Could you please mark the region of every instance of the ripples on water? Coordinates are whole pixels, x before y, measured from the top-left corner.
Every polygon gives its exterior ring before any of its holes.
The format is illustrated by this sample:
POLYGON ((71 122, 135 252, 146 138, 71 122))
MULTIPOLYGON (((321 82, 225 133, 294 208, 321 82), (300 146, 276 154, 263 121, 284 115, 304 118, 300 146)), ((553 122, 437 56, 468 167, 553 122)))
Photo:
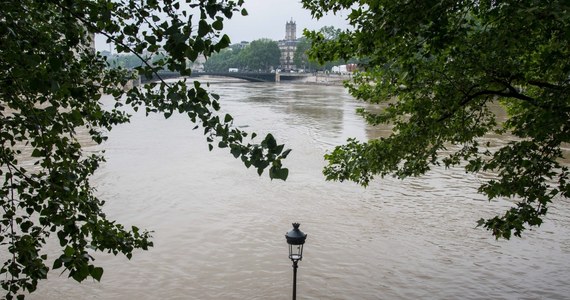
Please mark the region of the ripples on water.
POLYGON ((284 236, 293 221, 302 223, 301 229, 308 233, 305 256, 299 267, 298 294, 300 299, 568 299, 570 274, 569 204, 567 199, 554 203, 548 219, 542 227, 510 242, 496 241, 484 230, 474 228, 480 217, 490 217, 508 208, 510 203, 503 201, 489 202, 475 191, 481 179, 460 169, 434 169, 426 176, 402 181, 392 178, 378 179, 365 189, 350 183, 325 182, 321 173, 324 153, 352 136, 362 140, 385 131, 366 127, 353 110, 361 104, 351 99, 341 87, 277 84, 234 83, 212 83, 213 90, 221 95, 223 111, 232 113, 238 125, 261 134, 271 132, 293 150, 286 163, 292 172, 287 182, 271 181, 266 176, 258 177, 255 171, 246 169, 227 152, 217 149, 208 153, 204 137, 183 117, 175 116, 166 121, 157 116, 147 118, 135 114, 131 123, 114 129, 106 146, 108 161, 94 178, 100 197, 107 200, 106 213, 120 222, 154 230, 155 246, 150 251, 137 253, 130 262, 124 258, 97 254, 97 262, 106 267, 102 282, 77 284, 53 274, 30 299, 290 299, 292 273, 284 236))

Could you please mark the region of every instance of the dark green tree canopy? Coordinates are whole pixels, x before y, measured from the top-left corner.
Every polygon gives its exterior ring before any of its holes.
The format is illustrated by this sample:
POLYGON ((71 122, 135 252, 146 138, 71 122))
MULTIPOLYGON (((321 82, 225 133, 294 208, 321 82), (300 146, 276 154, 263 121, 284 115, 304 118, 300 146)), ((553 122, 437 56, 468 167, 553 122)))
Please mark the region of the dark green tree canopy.
POLYGON ((1 285, 7 299, 22 298, 24 294, 35 290, 39 280, 47 278, 49 269, 64 269, 74 280, 81 281, 89 277, 99 280, 104 270, 92 263, 91 251, 102 251, 116 254, 121 253, 130 258, 134 249, 146 249, 152 245, 149 233, 135 227, 127 228, 106 217, 102 210, 104 199, 96 198, 88 180, 104 160, 102 154, 83 151, 84 143, 101 144, 106 138, 105 134, 116 125, 129 122, 129 116, 120 108, 126 105, 168 117, 175 113, 185 114, 202 128, 211 149, 214 143, 221 148, 227 148, 248 167, 253 166, 260 175, 267 168, 271 178, 286 179, 288 172, 280 163, 289 153, 269 134, 259 144, 252 141, 255 136, 233 127, 232 116, 219 114, 218 96, 205 90, 199 82, 156 82, 124 91, 123 86, 138 74, 119 68, 109 68, 105 58, 94 52, 90 44, 94 33, 102 34, 115 44, 119 53, 131 53, 141 58, 144 64, 136 69, 140 75, 150 77, 159 70, 167 69, 186 75, 191 73, 187 63, 195 61, 200 54, 207 57, 230 45, 229 37, 220 34, 224 20, 238 13, 247 14, 241 7, 243 1, 107 0, 19 0, 15 1, 0 1, 0 142, 0 203, 2 216, 0 220, 1 285), (42 249, 50 237, 56 239, 62 248, 58 257, 48 257, 42 249), (99 100, 103 93, 114 96, 114 108, 105 109, 99 100))
POLYGON ((293 62, 298 68, 303 69, 304 69, 303 66, 307 66, 309 62, 308 55, 307 53, 310 48, 311 44, 306 38, 302 37, 303 38, 300 38, 296 46, 293 62))
POLYGON ((277 42, 273 41, 269 39, 261 39, 253 41, 240 52, 240 56, 249 70, 258 71, 258 70, 267 71, 278 66, 281 53, 277 42))
POLYGON ((568 155, 562 149, 570 140, 570 3, 564 0, 544 1, 455 1, 440 0, 422 1, 396 1, 374 0, 351 1, 333 0, 303 0, 303 5, 317 18, 326 13, 349 9, 348 20, 354 29, 342 31, 335 40, 327 40, 322 33, 312 32, 306 34, 314 43, 310 54, 321 61, 349 58, 355 56, 366 60, 361 65, 362 72, 348 86, 352 95, 364 101, 382 105, 382 112, 358 111, 371 124, 392 124, 395 131, 388 137, 362 142, 351 140, 325 157, 329 163, 324 172, 329 180, 350 180, 366 185, 375 176, 393 175, 402 178, 424 174, 434 165, 463 166, 467 172, 493 172, 497 178, 483 183, 479 190, 490 199, 501 197, 513 199, 517 204, 503 215, 479 222, 497 237, 510 238, 512 234, 519 236, 526 227, 540 225, 550 203, 558 197, 570 197, 569 169, 560 161, 568 155), (482 137, 489 133, 513 135, 514 139, 498 150, 480 142, 482 137), (500 103, 508 113, 508 120, 500 124, 487 106, 492 103, 500 103))
POLYGON ((232 46, 232 49, 228 49, 215 54, 206 62, 205 69, 209 71, 224 72, 228 72, 229 68, 237 68, 241 71, 261 71, 265 72, 276 68, 279 64, 279 60, 281 53, 277 43, 274 41, 267 39, 260 39, 253 41, 242 49, 232 46))
POLYGON ((228 72, 229 68, 234 68, 243 69, 243 62, 239 59, 239 55, 240 51, 233 49, 225 49, 217 53, 216 53, 207 60, 204 65, 204 70, 212 72, 228 72))

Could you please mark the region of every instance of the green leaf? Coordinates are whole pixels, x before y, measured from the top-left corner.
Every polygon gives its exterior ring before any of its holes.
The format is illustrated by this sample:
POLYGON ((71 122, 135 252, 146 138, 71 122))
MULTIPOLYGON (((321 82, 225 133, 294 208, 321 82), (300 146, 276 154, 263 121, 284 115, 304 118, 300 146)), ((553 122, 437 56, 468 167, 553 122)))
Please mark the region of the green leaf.
POLYGON ((219 31, 223 29, 223 23, 221 19, 219 19, 215 21, 212 24, 212 26, 214 29, 219 31))
POLYGON ((262 145, 265 145, 268 149, 272 150, 276 148, 277 144, 275 139, 272 134, 267 134, 263 142, 262 141, 262 145))
POLYGON ((283 168, 271 167, 269 173, 270 178, 273 179, 280 179, 285 181, 287 179, 289 172, 290 171, 286 168, 283 168))
POLYGON ((231 150, 231 154, 236 158, 238 158, 241 154, 241 149, 238 147, 232 147, 231 150))
POLYGON ((70 257, 72 257, 74 255, 75 251, 75 249, 70 246, 67 246, 64 251, 65 256, 70 257))
POLYGON ((58 269, 62 267, 62 261, 58 258, 59 259, 55 259, 53 263, 52 269, 58 269))
POLYGON ((43 151, 37 148, 35 148, 32 152, 32 157, 42 157, 44 155, 43 151))
POLYGON ((282 158, 286 158, 292 150, 290 149, 288 149, 284 151, 281 155, 282 158))
POLYGON ((99 267, 94 267, 90 270, 90 274, 95 280, 100 281, 104 271, 103 268, 99 267))
POLYGON ((199 21, 198 34, 199 37, 202 37, 209 33, 211 30, 211 28, 209 24, 203 19, 199 21))
POLYGON ((224 120, 225 123, 228 123, 232 121, 233 119, 233 117, 231 115, 227 114, 226 113, 224 120))

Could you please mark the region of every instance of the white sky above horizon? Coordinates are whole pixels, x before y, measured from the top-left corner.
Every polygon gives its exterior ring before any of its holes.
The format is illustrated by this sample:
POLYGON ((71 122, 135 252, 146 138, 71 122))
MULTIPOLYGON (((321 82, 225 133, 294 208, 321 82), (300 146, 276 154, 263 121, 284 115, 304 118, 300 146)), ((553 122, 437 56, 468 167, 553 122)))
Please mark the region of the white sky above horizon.
MULTIPOLYGON (((349 26, 346 20, 346 14, 332 15, 325 16, 319 20, 313 19, 309 11, 302 8, 302 3, 298 0, 246 0, 243 6, 248 12, 248 16, 242 16, 238 13, 233 16, 231 20, 225 20, 223 33, 227 34, 230 38, 232 44, 244 41, 251 41, 263 38, 268 38, 272 40, 281 40, 285 38, 285 28, 286 22, 292 20, 296 22, 297 30, 297 37, 301 37, 304 28, 312 30, 317 30, 325 26, 333 26, 339 28, 348 28, 349 26)), ((105 43, 106 38, 102 36, 96 36, 96 49, 100 51, 109 50, 109 45, 105 43)))
POLYGON ((281 40, 285 38, 285 24, 292 19, 297 24, 297 37, 301 37, 304 27, 313 30, 317 30, 325 26, 332 26, 343 29, 348 27, 348 23, 346 20, 346 15, 328 15, 318 20, 312 18, 310 11, 302 8, 302 3, 298 0, 246 0, 243 6, 248 12, 249 16, 235 16, 224 23, 224 31, 231 39, 233 44, 242 41, 251 41, 262 38, 268 38, 274 40, 281 40))

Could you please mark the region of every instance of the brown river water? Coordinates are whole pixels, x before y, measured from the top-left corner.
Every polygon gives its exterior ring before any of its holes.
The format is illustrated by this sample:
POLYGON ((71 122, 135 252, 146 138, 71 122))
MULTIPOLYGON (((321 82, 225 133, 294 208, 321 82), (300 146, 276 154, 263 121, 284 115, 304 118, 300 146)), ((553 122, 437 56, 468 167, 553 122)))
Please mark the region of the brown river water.
MULTIPOLYGON (((224 148, 209 152, 204 138, 184 116, 174 116, 167 120, 159 116, 134 115, 130 124, 121 125, 111 132, 109 141, 103 145, 108 159, 93 179, 98 195, 107 202, 104 212, 121 223, 153 230, 155 246, 148 251, 137 251, 132 260, 108 254, 95 254, 96 262, 105 268, 102 281, 77 283, 58 272, 52 272, 30 299, 291 299, 292 270, 284 235, 294 222, 300 222, 302 231, 308 233, 303 260, 299 263, 297 299, 570 299, 570 199, 560 199, 552 204, 548 218, 541 227, 509 241, 497 241, 484 229, 476 228, 476 220, 502 212, 512 204, 505 200, 489 202, 475 190, 488 175, 468 175, 461 169, 435 168, 425 176, 402 181, 394 178, 377 179, 366 188, 350 183, 326 182, 321 172, 324 165, 323 154, 350 137, 365 139, 388 133, 389 129, 369 128, 354 112, 362 104, 351 98, 342 87, 221 81, 213 79, 211 89, 221 95, 223 112, 231 112, 241 128, 263 134, 272 132, 277 140, 293 150, 285 163, 291 172, 288 181, 271 181, 266 174, 259 178, 254 169, 247 169, 224 148)), ((498 145, 503 141, 490 137, 498 145)))

